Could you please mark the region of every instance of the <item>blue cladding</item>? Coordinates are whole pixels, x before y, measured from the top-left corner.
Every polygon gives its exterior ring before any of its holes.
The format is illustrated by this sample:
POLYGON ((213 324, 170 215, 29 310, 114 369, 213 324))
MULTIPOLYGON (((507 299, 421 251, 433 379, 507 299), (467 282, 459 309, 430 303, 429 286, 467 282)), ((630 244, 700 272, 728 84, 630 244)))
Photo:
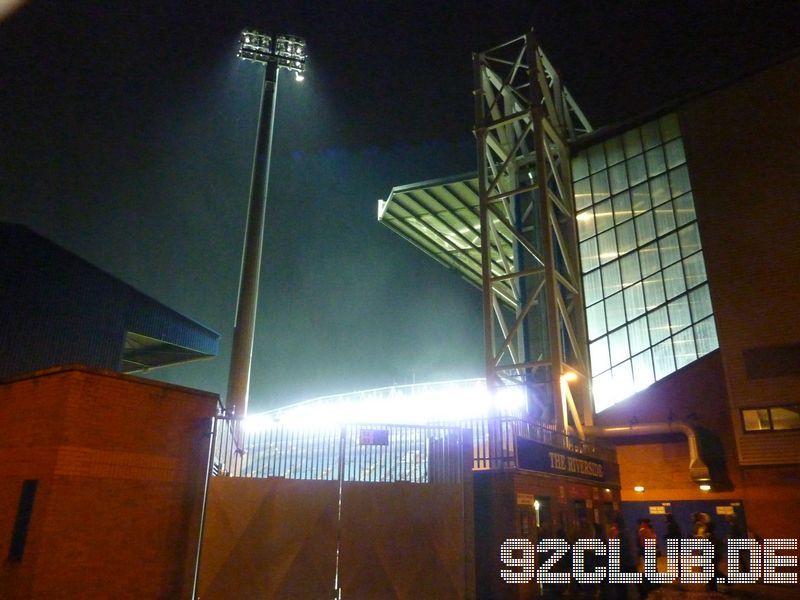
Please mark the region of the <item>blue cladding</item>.
POLYGON ((219 334, 172 310, 21 225, 0 223, 0 379, 53 366, 80 363, 91 367, 120 370, 126 332, 131 331, 208 356, 218 353, 219 334))

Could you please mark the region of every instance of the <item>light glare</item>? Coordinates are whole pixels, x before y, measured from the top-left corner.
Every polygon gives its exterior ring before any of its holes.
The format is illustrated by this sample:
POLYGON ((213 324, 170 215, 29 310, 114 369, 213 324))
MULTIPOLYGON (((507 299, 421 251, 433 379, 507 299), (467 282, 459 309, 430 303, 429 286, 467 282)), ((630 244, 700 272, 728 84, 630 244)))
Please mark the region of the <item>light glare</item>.
POLYGON ((484 380, 458 381, 395 387, 315 399, 272 411, 248 416, 244 424, 248 431, 254 431, 277 427, 312 429, 335 427, 355 423, 419 425, 480 419, 495 415, 516 415, 524 411, 526 406, 526 395, 523 388, 503 387, 493 397, 488 391, 484 380))

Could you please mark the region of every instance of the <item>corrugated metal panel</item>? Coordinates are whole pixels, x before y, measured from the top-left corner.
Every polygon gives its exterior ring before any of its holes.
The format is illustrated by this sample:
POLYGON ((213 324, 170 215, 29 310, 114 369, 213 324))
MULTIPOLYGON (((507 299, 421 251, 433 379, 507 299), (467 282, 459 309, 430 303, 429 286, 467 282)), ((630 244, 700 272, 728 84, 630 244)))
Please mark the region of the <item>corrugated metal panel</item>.
POLYGON ((740 464, 747 465, 792 464, 800 463, 800 430, 791 432, 761 432, 749 434, 742 434, 739 438, 739 444, 740 464))
POLYGON ((54 366, 78 363, 93 367, 118 370, 121 365, 126 332, 133 331, 188 349, 196 354, 212 356, 217 353, 219 334, 177 313, 21 225, 0 224, 0 378, 7 377, 54 366))

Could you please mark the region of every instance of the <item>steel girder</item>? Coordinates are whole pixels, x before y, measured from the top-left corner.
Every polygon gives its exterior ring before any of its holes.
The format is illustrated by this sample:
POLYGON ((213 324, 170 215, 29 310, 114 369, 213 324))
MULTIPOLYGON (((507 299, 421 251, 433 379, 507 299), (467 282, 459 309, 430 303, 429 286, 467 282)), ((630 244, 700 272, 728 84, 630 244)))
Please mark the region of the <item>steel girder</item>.
POLYGON ((506 386, 525 386, 528 391, 529 409, 532 418, 554 424, 560 431, 568 431, 570 422, 582 437, 582 423, 590 423, 588 352, 571 172, 569 142, 592 129, 531 33, 474 56, 475 97, 483 301, 487 383, 495 392, 506 386), (510 258, 507 251, 509 231, 513 238, 513 252, 510 258), (508 289, 514 297, 509 310, 508 289))

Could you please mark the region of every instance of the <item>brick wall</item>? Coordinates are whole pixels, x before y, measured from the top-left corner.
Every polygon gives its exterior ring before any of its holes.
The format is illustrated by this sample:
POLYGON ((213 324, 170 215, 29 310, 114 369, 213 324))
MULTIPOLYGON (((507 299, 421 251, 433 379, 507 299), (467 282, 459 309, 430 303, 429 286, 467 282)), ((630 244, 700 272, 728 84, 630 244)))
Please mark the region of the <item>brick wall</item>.
POLYGON ((0 597, 6 598, 177 598, 190 596, 194 558, 209 439, 210 417, 216 412, 216 395, 113 373, 74 369, 54 369, 0 386, 0 487, 0 556, 7 558, 22 482, 27 479, 39 480, 23 561, 16 563, 3 560, 0 570, 0 597))

